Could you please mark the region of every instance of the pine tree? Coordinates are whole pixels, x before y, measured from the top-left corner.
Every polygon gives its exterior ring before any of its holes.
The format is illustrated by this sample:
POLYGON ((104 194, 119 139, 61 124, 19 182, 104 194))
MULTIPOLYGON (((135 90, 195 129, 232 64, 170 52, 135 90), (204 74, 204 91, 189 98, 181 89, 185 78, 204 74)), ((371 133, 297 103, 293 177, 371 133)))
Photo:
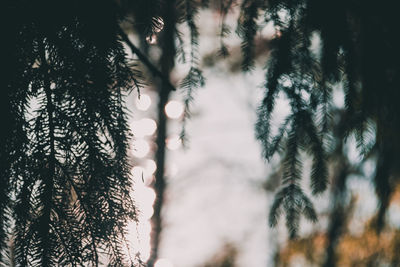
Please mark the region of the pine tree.
MULTIPOLYGON (((148 2, 127 0, 81 1, 63 1, 57 2, 42 0, 33 3, 26 1, 7 1, 3 4, 4 18, 9 26, 4 27, 5 53, 3 64, 7 70, 1 81, 2 134, 5 138, 0 150, 0 249, 6 257, 11 237, 17 263, 21 266, 97 266, 102 263, 112 266, 134 265, 133 260, 126 255, 125 225, 130 220, 136 219, 135 206, 129 195, 131 188, 127 151, 129 147, 130 134, 128 130, 124 95, 132 89, 141 85, 141 74, 135 70, 127 59, 121 41, 125 42, 142 63, 161 81, 160 98, 165 102, 170 91, 175 90, 168 77, 174 64, 175 54, 175 40, 180 41, 179 52, 183 52, 182 38, 175 28, 177 22, 187 23, 191 33, 191 68, 182 85, 188 89, 186 105, 187 115, 192 90, 204 82, 198 67, 197 52, 198 34, 195 22, 197 3, 193 1, 156 1, 148 2), (160 70, 146 57, 146 40, 163 28, 164 54, 160 61, 160 70), (120 27, 122 18, 125 26, 131 24, 141 39, 141 44, 145 49, 144 54, 130 41, 124 30, 120 27)), ((163 183, 163 156, 160 156, 157 181, 163 183)), ((159 136, 159 147, 165 146, 165 138, 159 136)), ((162 192, 156 200, 162 204, 162 192)), ((163 105, 160 101, 160 113, 163 113, 163 105)))
POLYGON ((2 74, 1 87, 1 116, 3 141, 0 149, 0 250, 5 250, 8 237, 13 236, 17 266, 98 266, 102 262, 111 266, 133 265, 133 261, 126 254, 125 226, 128 221, 136 218, 135 206, 129 194, 131 190, 130 171, 127 155, 130 135, 127 124, 126 108, 123 97, 131 88, 141 83, 132 72, 118 35, 120 17, 115 1, 61 1, 56 3, 52 1, 7 1, 1 5, 8 23, 2 39, 6 46, 2 63, 6 72, 2 74))
POLYGON ((311 189, 313 194, 319 194, 325 190, 328 182, 327 155, 332 148, 332 137, 346 140, 351 135, 355 136, 360 154, 367 158, 375 158, 376 166, 374 182, 380 205, 377 221, 378 231, 384 224, 384 217, 394 184, 398 182, 400 161, 399 153, 400 149, 400 110, 397 103, 400 95, 399 80, 399 42, 396 36, 396 16, 395 1, 361 1, 279 0, 267 1, 249 0, 242 3, 243 8, 239 22, 239 33, 243 40, 242 47, 244 60, 243 65, 244 70, 250 69, 254 61, 254 38, 258 30, 264 26, 266 22, 272 22, 279 34, 271 43, 272 51, 267 65, 266 90, 264 99, 259 108, 256 129, 257 137, 263 145, 265 158, 269 159, 278 152, 284 154, 282 162, 283 172, 283 187, 277 194, 270 213, 270 223, 274 226, 281 211, 285 212, 287 224, 292 237, 296 235, 300 213, 312 220, 316 219, 314 210, 311 203, 300 187, 302 161, 300 157, 300 151, 307 151, 313 159, 311 178, 311 189), (345 93, 344 134, 340 136, 334 136, 332 125, 332 90, 338 84, 342 86, 345 93), (291 112, 281 126, 276 136, 271 137, 271 115, 274 110, 274 105, 279 94, 283 94, 290 102, 291 112), (312 48, 312 42, 320 42, 319 49, 312 48))

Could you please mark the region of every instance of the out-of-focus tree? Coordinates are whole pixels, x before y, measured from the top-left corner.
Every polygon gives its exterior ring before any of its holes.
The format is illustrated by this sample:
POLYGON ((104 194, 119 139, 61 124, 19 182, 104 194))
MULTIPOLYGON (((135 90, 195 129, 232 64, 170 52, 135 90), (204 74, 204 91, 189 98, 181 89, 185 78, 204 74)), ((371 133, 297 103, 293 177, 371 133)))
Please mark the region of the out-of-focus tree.
POLYGON ((326 261, 326 248, 328 244, 328 237, 326 232, 318 232, 308 236, 300 238, 296 240, 289 241, 287 245, 280 250, 279 254, 279 262, 276 266, 291 266, 294 259, 299 256, 304 258, 306 266, 394 266, 398 266, 399 262, 398 250, 400 241, 400 231, 396 228, 388 228, 382 231, 380 235, 377 234, 374 220, 370 220, 365 224, 362 234, 353 234, 347 231, 337 240, 335 255, 335 260, 328 263, 326 261))
POLYGON ((394 1, 383 1, 378 4, 374 1, 332 1, 304 0, 294 1, 278 0, 270 1, 246 0, 241 3, 242 10, 240 15, 238 32, 242 38, 243 64, 244 71, 252 68, 254 60, 254 41, 258 30, 269 22, 276 28, 276 38, 271 45, 272 51, 267 66, 265 97, 259 109, 259 117, 256 127, 257 136, 264 148, 264 156, 268 159, 281 152, 283 172, 282 187, 277 193, 270 215, 270 224, 275 225, 280 214, 285 213, 287 226, 292 237, 296 236, 301 214, 312 221, 316 221, 316 214, 312 203, 301 187, 302 169, 301 151, 306 151, 313 159, 311 175, 311 190, 314 195, 321 194, 328 186, 328 160, 327 156, 332 148, 332 137, 346 140, 351 135, 355 135, 358 151, 361 155, 375 158, 376 168, 374 182, 380 205, 376 226, 378 230, 383 227, 385 214, 394 188, 399 176, 400 124, 400 110, 397 103, 399 96, 399 41, 396 37, 396 12, 394 1), (332 129, 333 87, 342 86, 345 96, 344 128, 342 136, 335 136, 332 129), (278 130, 276 135, 272 136, 270 122, 275 103, 280 95, 289 100, 291 111, 278 130))

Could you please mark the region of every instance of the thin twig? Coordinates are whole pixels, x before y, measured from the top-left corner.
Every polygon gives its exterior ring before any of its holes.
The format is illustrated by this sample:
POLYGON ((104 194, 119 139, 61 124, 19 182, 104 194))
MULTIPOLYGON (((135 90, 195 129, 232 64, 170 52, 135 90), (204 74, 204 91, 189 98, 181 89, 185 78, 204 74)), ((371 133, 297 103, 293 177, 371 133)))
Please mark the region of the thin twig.
POLYGON ((154 76, 158 76, 170 89, 172 91, 176 91, 176 89, 174 85, 172 85, 168 78, 163 75, 163 73, 151 62, 150 61, 147 56, 142 53, 130 40, 126 33, 120 28, 119 29, 119 33, 123 41, 128 45, 131 50, 133 54, 136 54, 140 61, 151 71, 154 76))

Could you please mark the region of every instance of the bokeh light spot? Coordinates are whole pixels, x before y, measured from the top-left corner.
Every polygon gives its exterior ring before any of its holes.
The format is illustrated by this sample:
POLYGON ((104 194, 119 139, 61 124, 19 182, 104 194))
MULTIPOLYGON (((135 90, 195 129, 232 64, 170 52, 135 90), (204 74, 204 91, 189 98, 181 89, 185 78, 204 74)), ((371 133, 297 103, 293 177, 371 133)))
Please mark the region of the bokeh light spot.
POLYGON ((165 112, 168 117, 172 119, 177 119, 181 117, 184 111, 184 107, 182 103, 178 101, 172 100, 173 101, 169 101, 165 107, 165 112))
POLYGON ((157 124, 156 123, 153 119, 147 118, 143 118, 143 119, 131 122, 131 128, 134 134, 134 136, 141 138, 147 136, 153 135, 157 128, 157 124))
POLYGON ((149 153, 150 149, 149 143, 142 139, 139 139, 134 142, 134 148, 132 151, 133 156, 134 156, 138 158, 142 158, 146 156, 149 153))

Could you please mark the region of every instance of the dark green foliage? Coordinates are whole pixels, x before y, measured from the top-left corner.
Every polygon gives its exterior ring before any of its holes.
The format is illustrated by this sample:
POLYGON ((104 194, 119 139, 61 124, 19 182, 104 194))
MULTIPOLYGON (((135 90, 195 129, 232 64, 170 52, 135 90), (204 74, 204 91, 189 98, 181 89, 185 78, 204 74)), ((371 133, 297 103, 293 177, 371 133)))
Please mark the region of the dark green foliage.
POLYGON ((269 222, 271 226, 275 226, 278 222, 278 218, 282 212, 282 208, 284 210, 286 217, 286 225, 289 231, 289 234, 291 238, 297 237, 296 236, 299 225, 300 219, 300 214, 303 213, 306 218, 314 222, 318 219, 312 203, 309 199, 303 192, 299 186, 295 184, 290 184, 285 186, 279 190, 271 207, 269 217, 269 222))
MULTIPOLYGON (((291 128, 288 134, 286 143, 285 156, 282 163, 283 165, 283 176, 282 180, 283 184, 283 188, 278 192, 270 212, 270 224, 273 225, 277 224, 278 209, 280 209, 282 204, 285 214, 286 212, 286 222, 291 236, 295 238, 300 218, 300 214, 303 212, 307 219, 314 221, 317 219, 316 213, 310 200, 302 191, 299 184, 302 173, 302 166, 299 151, 301 146, 300 142, 302 141, 299 134, 311 134, 309 133, 302 133, 300 129, 304 123, 311 123, 306 121, 307 116, 305 111, 301 111, 290 119, 291 123, 291 128)), ((323 164, 323 167, 315 166, 313 168, 313 175, 312 188, 314 192, 321 192, 321 187, 326 186, 326 183, 321 185, 319 181, 326 178, 326 171, 323 164)), ((324 159, 323 157, 317 158, 322 155, 314 155, 314 163, 324 159)), ((280 138, 278 136, 274 138, 275 144, 277 147, 280 138)), ((289 120, 288 118, 283 126, 285 127, 289 120)))
POLYGON ((259 0, 243 0, 241 7, 241 15, 239 19, 237 31, 239 35, 243 40, 241 46, 243 53, 243 58, 242 68, 245 72, 249 70, 254 66, 255 46, 254 39, 258 29, 257 20, 259 16, 259 10, 263 2, 259 0))
POLYGON ((147 38, 154 38, 157 33, 163 28, 163 22, 161 18, 161 10, 163 1, 157 0, 139 0, 135 1, 129 0, 121 0, 117 2, 119 2, 120 6, 120 10, 127 14, 127 19, 141 38, 141 47, 144 48, 144 51, 147 51, 148 45, 147 38))
POLYGON ((180 136, 185 145, 186 137, 186 121, 190 116, 190 105, 193 100, 193 94, 196 89, 204 86, 205 82, 202 72, 199 65, 199 54, 198 50, 199 42, 199 33, 198 28, 196 24, 196 18, 198 14, 199 9, 199 5, 196 1, 192 0, 182 0, 181 2, 177 2, 179 6, 184 6, 184 16, 182 19, 187 25, 189 29, 190 37, 190 56, 189 60, 190 68, 188 73, 182 81, 180 86, 184 91, 184 113, 182 130, 180 136))
POLYGON ((3 251, 6 236, 4 231, 7 221, 4 214, 9 206, 15 223, 13 230, 16 262, 18 266, 98 266, 102 258, 111 266, 131 265, 132 261, 125 254, 125 226, 128 221, 136 218, 135 207, 129 195, 131 187, 127 154, 129 135, 123 98, 124 91, 139 83, 132 74, 117 36, 118 18, 116 7, 112 1, 63 2, 54 6, 48 1, 39 1, 34 5, 20 1, 17 5, 6 6, 14 21, 5 38, 10 53, 5 62, 9 69, 5 80, 1 85, 2 100, 7 105, 1 115, 6 139, 0 150, 1 164, 0 228, 1 247, 3 251))
MULTIPOLYGON (((259 24, 256 19, 261 12, 265 12, 265 18, 274 24, 279 33, 271 44, 272 50, 268 65, 265 97, 259 109, 256 127, 257 137, 263 145, 265 158, 269 159, 282 148, 285 155, 282 162, 284 170, 283 188, 277 195, 276 201, 271 212, 271 222, 275 222, 280 203, 286 199, 282 192, 289 192, 286 188, 288 181, 298 181, 301 177, 300 172, 301 160, 296 157, 298 149, 306 151, 313 157, 311 176, 311 187, 313 194, 321 193, 326 189, 328 181, 327 162, 334 138, 345 141, 348 136, 354 134, 360 154, 368 158, 375 157, 377 164, 375 179, 376 192, 381 204, 377 222, 380 228, 384 223, 384 216, 394 184, 398 182, 400 161, 399 153, 400 149, 400 110, 396 101, 400 97, 399 79, 399 42, 396 38, 396 17, 394 1, 387 1, 377 4, 373 1, 338 1, 300 0, 294 1, 277 0, 269 1, 266 9, 255 1, 244 1, 239 23, 240 35, 243 40, 244 68, 248 69, 252 62, 254 45, 254 35, 259 24), (333 106, 332 97, 333 88, 338 85, 342 85, 345 95, 344 122, 341 136, 336 136, 331 128, 336 124, 331 115, 333 106), (283 94, 290 101, 291 113, 278 130, 278 134, 271 138, 271 120, 276 98, 283 94), (319 41, 319 46, 311 45, 319 41), (281 144, 286 142, 286 147, 281 144)), ((298 218, 296 214, 289 229, 296 229, 298 218)), ((290 208, 301 212, 301 207, 294 202, 290 208)), ((292 190, 299 195, 301 190, 292 190)), ((286 196, 294 201, 296 197, 286 196)), ((288 219, 289 209, 285 210, 288 219)))

